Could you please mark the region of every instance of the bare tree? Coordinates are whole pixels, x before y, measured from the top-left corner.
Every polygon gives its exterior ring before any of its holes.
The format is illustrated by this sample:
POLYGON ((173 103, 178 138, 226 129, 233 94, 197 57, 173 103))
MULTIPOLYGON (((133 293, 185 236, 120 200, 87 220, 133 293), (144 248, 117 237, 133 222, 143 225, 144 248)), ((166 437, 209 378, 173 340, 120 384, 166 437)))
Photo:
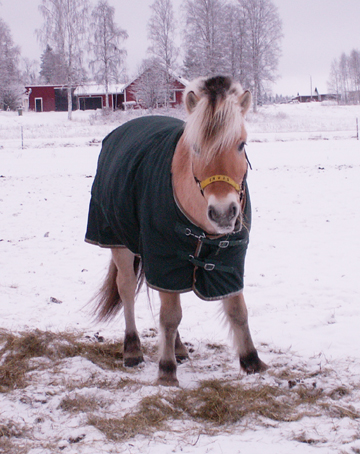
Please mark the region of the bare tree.
POLYGON ((353 102, 358 104, 360 101, 360 51, 353 49, 350 54, 348 63, 349 67, 349 71, 351 82, 351 89, 353 93, 352 98, 353 102))
POLYGON ((337 95, 337 99, 339 103, 340 102, 341 92, 341 81, 339 69, 339 64, 337 59, 334 59, 331 64, 330 77, 328 83, 328 88, 332 93, 337 95))
POLYGON ((21 59, 22 76, 21 77, 23 83, 33 85, 37 83, 38 81, 39 68, 39 64, 38 61, 34 60, 30 60, 29 58, 25 57, 21 59))
POLYGON ((0 109, 15 109, 18 105, 21 92, 20 80, 19 61, 20 51, 19 47, 14 45, 9 27, 0 17, 0 109))
POLYGON ((353 49, 349 55, 342 53, 338 59, 334 59, 331 65, 330 71, 330 75, 328 83, 328 89, 337 95, 338 102, 346 104, 360 104, 360 51, 353 49))
POLYGON ((88 13, 89 5, 88 0, 43 0, 39 7, 44 19, 43 27, 37 31, 38 37, 44 46, 49 44, 60 57, 64 64, 65 68, 68 106, 68 117, 71 121, 72 115, 72 92, 75 87, 84 80, 85 74, 82 61, 84 44, 88 28, 88 13))
POLYGON ((186 50, 184 62, 185 75, 189 78, 193 78, 199 76, 209 76, 218 74, 226 67, 224 49, 224 12, 225 2, 222 0, 186 0, 184 4, 186 25, 184 31, 184 45, 186 50))
POLYGON ((249 30, 248 30, 246 17, 243 10, 235 4, 230 3, 225 6, 224 11, 223 47, 223 51, 226 56, 225 61, 225 72, 241 82, 244 87, 250 87, 248 63, 249 54, 247 44, 249 30))
POLYGON ((238 0, 242 14, 246 21, 247 35, 246 45, 248 54, 247 57, 247 69, 249 73, 253 98, 253 107, 255 112, 259 101, 264 83, 268 81, 273 82, 276 77, 276 72, 281 52, 280 44, 282 37, 282 24, 276 7, 271 0, 238 0))
POLYGON ((128 38, 127 32, 116 25, 114 19, 115 9, 108 4, 107 0, 100 0, 91 15, 92 19, 92 34, 90 42, 90 48, 95 58, 89 63, 95 75, 95 80, 99 83, 104 85, 106 96, 106 108, 110 107, 108 94, 109 84, 113 81, 118 82, 119 78, 119 71, 126 55, 126 50, 120 47, 120 42, 128 38))
POLYGON ((179 51, 175 43, 175 25, 173 5, 172 6, 171 0, 155 0, 151 6, 152 12, 148 25, 148 37, 151 43, 151 45, 148 50, 151 55, 164 67, 166 97, 165 100, 165 104, 168 104, 170 97, 170 70, 175 68, 175 64, 179 51))
POLYGON ((166 96, 167 96, 165 84, 165 67, 156 59, 153 58, 144 60, 139 70, 139 74, 132 90, 138 104, 142 107, 148 109, 153 109, 165 104, 166 96))
POLYGON ((342 53, 339 60, 339 69, 341 88, 342 95, 345 103, 346 105, 349 101, 350 81, 349 60, 346 54, 342 53))

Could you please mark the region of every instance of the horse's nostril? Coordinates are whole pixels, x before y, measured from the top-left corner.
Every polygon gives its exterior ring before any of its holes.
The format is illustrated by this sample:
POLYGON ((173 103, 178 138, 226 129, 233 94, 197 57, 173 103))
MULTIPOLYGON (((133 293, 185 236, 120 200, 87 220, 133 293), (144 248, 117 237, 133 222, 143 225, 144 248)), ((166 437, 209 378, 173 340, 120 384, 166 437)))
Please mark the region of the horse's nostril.
POLYGON ((213 206, 209 206, 208 209, 208 216, 210 220, 215 221, 216 221, 216 211, 213 206))
POLYGON ((232 220, 233 218, 237 217, 238 212, 237 205, 233 202, 230 206, 228 212, 229 216, 229 220, 232 220))

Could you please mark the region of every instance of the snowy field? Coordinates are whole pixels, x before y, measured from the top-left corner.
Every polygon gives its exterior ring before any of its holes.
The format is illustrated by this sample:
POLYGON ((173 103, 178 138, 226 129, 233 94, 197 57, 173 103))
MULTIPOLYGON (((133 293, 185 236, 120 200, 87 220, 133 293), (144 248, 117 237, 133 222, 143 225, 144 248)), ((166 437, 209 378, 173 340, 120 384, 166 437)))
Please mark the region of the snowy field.
MULTIPOLYGON (((356 118, 360 116, 360 107, 343 107, 319 104, 265 106, 256 114, 249 114, 247 152, 253 168, 248 177, 253 209, 253 222, 246 264, 245 293, 253 339, 263 360, 271 367, 262 376, 246 376, 242 374, 219 314, 220 302, 202 302, 192 294, 183 295, 183 320, 179 331, 190 348, 190 360, 178 367, 179 389, 154 386, 157 370, 157 337, 159 304, 155 293, 151 293, 151 306, 144 289, 137 303, 138 328, 146 350, 146 364, 133 370, 123 370, 119 360, 116 367, 105 367, 83 355, 32 354, 23 382, 10 381, 9 359, 17 347, 16 340, 32 333, 41 339, 50 338, 53 351, 61 351, 58 345, 70 342, 67 336, 73 336, 90 345, 121 345, 124 326, 122 315, 110 324, 94 323, 87 304, 102 281, 109 259, 109 251, 84 243, 89 198, 102 138, 119 124, 133 117, 134 113, 121 113, 110 118, 91 112, 74 112, 74 121, 68 122, 66 113, 25 113, 22 117, 10 112, 0 112, 0 350, 0 453, 27 454, 174 453, 219 454, 360 453, 360 308, 359 287, 360 265, 360 141, 356 140, 356 118), (263 405, 230 420, 219 413, 218 421, 195 417, 189 410, 162 421, 161 414, 189 392, 199 390, 204 380, 245 391, 242 404, 246 408, 249 390, 257 390, 255 402, 263 405), (120 428, 152 413, 156 420, 127 434, 120 428)), ((195 391, 192 412, 207 402, 197 400, 195 391)))

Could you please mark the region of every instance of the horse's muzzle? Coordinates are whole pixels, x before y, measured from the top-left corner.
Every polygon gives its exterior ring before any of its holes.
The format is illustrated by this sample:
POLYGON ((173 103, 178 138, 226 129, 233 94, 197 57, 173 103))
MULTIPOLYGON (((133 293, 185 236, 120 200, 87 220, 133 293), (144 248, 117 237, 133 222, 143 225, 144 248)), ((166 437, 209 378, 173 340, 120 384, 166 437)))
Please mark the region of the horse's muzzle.
POLYGON ((208 218, 213 225, 219 233, 230 233, 234 231, 239 218, 239 214, 240 208, 238 204, 233 201, 229 204, 209 204, 208 209, 208 218))

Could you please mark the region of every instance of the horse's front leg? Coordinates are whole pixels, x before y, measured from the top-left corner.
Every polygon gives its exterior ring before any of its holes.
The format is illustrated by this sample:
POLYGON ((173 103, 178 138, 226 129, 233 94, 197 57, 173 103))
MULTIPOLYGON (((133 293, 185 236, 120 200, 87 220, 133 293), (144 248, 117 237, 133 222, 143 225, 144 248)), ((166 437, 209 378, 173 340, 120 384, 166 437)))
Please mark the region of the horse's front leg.
POLYGON ((169 386, 178 386, 179 384, 176 374, 177 365, 176 367, 175 345, 178 336, 178 332, 177 330, 182 318, 182 312, 179 293, 170 293, 160 292, 161 305, 160 312, 160 327, 161 337, 159 369, 158 384, 169 386))
POLYGON ((251 336, 248 323, 248 314, 243 294, 241 292, 240 294, 227 298, 223 300, 223 306, 227 319, 229 322, 239 356, 240 364, 241 368, 248 374, 256 373, 265 371, 268 367, 266 364, 259 359, 258 354, 254 346, 251 336))

